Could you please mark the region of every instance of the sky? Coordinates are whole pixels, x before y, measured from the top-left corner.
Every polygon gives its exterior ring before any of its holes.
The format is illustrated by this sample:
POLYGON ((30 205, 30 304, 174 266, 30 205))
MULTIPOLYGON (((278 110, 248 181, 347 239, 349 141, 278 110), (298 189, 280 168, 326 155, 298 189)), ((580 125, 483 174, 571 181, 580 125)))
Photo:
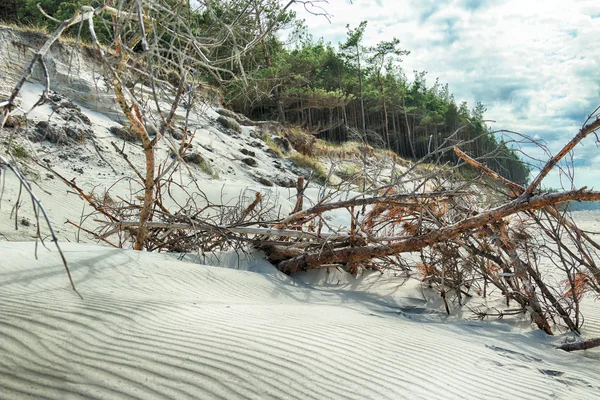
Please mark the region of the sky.
MULTIPOLYGON (((402 67, 409 79, 413 76, 413 70, 426 71, 429 86, 439 77, 441 83, 447 83, 457 102, 467 101, 471 109, 479 100, 487 109, 485 116, 492 128, 515 131, 544 142, 546 150, 525 144, 520 147, 523 152, 535 158, 547 160, 547 152, 555 154, 577 133, 588 116, 600 103, 600 1, 596 0, 418 0, 329 0, 327 4, 315 2, 330 14, 329 19, 309 14, 299 4, 296 9, 299 18, 304 18, 309 32, 316 38, 321 37, 335 45, 345 40, 348 25, 355 28, 363 19, 368 21, 365 37, 366 47, 396 37, 401 40, 401 47, 412 52, 402 60, 402 67)), ((590 136, 577 147, 572 156, 574 170, 554 171, 544 181, 545 188, 572 187, 568 177, 574 171, 576 187, 586 186, 600 190, 600 149, 594 136, 590 136)))

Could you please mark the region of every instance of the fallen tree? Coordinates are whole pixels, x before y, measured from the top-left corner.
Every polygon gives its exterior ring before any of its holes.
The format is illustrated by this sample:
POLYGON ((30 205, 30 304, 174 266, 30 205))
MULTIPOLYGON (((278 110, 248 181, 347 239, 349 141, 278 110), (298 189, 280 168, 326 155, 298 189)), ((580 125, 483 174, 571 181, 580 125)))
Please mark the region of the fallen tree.
MULTIPOLYGON (((525 198, 519 198, 505 205, 479 214, 456 223, 427 233, 390 239, 390 244, 374 246, 352 247, 312 253, 307 253, 289 260, 275 260, 279 269, 288 274, 315 268, 336 262, 359 262, 371 259, 399 253, 416 251, 439 242, 450 240, 466 232, 479 230, 489 224, 500 220, 505 217, 524 211, 534 211, 548 206, 573 200, 584 201, 595 201, 600 200, 600 192, 579 190, 560 193, 547 193, 525 198)), ((378 241, 386 241, 385 236, 378 241)))
MULTIPOLYGON (((362 196, 342 201, 331 201, 327 195, 320 202, 303 210, 294 209, 288 217, 270 221, 259 196, 240 213, 231 208, 229 217, 216 222, 200 212, 192 216, 186 212, 190 203, 181 207, 181 212, 171 213, 164 209, 158 214, 164 222, 149 222, 145 248, 176 251, 198 249, 204 251, 240 246, 244 243, 250 243, 266 252, 270 261, 282 271, 289 274, 312 269, 338 267, 355 273, 361 268, 382 269, 401 266, 403 253, 420 252, 423 263, 420 267, 425 279, 438 290, 449 314, 448 298, 453 295, 461 305, 463 296, 472 297, 471 288, 485 296, 488 285, 495 287, 509 300, 516 301, 524 312, 529 312, 538 327, 552 335, 557 316, 570 331, 578 332, 581 325, 579 302, 587 291, 600 293, 600 274, 596 264, 598 244, 582 231, 556 206, 569 201, 600 201, 600 192, 583 189, 553 193, 546 193, 522 187, 499 177, 455 147, 455 152, 467 163, 509 187, 506 203, 487 210, 476 203, 477 193, 472 191, 452 190, 398 194, 390 187, 380 188, 387 195, 377 196, 362 196), (545 281, 534 256, 542 247, 532 241, 535 229, 540 229, 560 252, 567 284, 566 293, 545 281), (335 210, 347 210, 351 223, 348 230, 322 229, 326 221, 325 214, 335 210), (559 230, 566 231, 577 247, 577 253, 564 243, 564 234, 557 234, 559 230)), ((129 231, 133 238, 139 229, 139 221, 123 218, 122 208, 95 204, 95 208, 109 215, 105 232, 99 235, 103 240, 118 232, 129 231)), ((583 127, 581 131, 565 148, 569 148, 600 127, 600 121, 594 116, 589 117, 594 120, 583 127)), ((298 204, 302 204, 303 188, 298 184, 298 204)), ((543 167, 539 175, 547 174, 549 168, 543 167)), ((547 165, 557 161, 555 156, 547 165)), ((135 205, 125 204, 128 210, 135 205)))

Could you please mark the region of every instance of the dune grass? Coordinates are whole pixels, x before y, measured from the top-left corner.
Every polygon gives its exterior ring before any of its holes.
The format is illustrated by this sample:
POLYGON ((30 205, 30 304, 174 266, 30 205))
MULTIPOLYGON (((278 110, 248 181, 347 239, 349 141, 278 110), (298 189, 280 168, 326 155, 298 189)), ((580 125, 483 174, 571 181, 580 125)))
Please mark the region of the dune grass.
POLYGON ((328 179, 328 172, 322 164, 314 157, 299 153, 293 153, 289 158, 296 166, 310 170, 313 174, 314 180, 321 184, 325 184, 328 179))

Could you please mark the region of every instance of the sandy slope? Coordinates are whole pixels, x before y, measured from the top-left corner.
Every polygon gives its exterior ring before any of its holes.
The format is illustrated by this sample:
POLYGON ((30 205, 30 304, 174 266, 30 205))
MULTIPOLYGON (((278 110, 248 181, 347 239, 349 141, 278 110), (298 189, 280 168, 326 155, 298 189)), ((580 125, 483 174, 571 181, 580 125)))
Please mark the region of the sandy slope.
MULTIPOLYGON (((109 127, 122 127, 120 122, 107 115, 93 111, 82 104, 78 104, 83 114, 90 119, 93 135, 83 142, 57 145, 46 142, 32 143, 25 140, 23 131, 19 131, 13 138, 16 143, 23 146, 31 157, 18 161, 29 180, 33 182, 36 193, 49 213, 61 240, 88 240, 72 227, 63 223, 68 220, 79 224, 91 208, 64 184, 34 163, 31 159, 48 161, 53 169, 69 180, 73 180, 86 192, 101 196, 110 188, 110 196, 115 199, 119 197, 133 201, 142 188, 130 167, 113 149, 111 141, 122 147, 134 165, 145 165, 140 143, 125 142, 110 133, 109 127)), ((294 168, 291 163, 271 157, 263 150, 268 149, 264 142, 253 137, 254 128, 245 127, 241 135, 233 135, 214 122, 219 115, 211 108, 204 107, 201 112, 194 115, 189 127, 196 132, 193 142, 195 151, 199 151, 220 179, 213 178, 194 165, 179 169, 174 175, 174 180, 183 187, 187 187, 186 192, 173 187, 174 196, 180 200, 191 193, 198 195, 198 191, 188 183, 196 181, 204 197, 217 204, 237 204, 242 198, 254 200, 256 191, 260 191, 266 202, 270 202, 273 208, 285 213, 294 205, 287 199, 293 196, 289 188, 275 186, 267 187, 256 182, 257 177, 267 177, 273 180, 295 181, 294 168), (241 150, 251 151, 256 161, 256 167, 250 167, 241 161, 245 156, 241 150)), ((2 174, 3 194, 0 198, 0 232, 11 240, 30 240, 36 234, 34 215, 29 202, 22 199, 20 215, 31 223, 29 229, 21 224, 19 232, 14 230, 14 221, 9 216, 16 201, 20 188, 14 174, 2 174)), ((61 125, 66 122, 46 104, 34 109, 28 114, 30 130, 40 121, 47 121, 61 125)), ((43 88, 39 83, 25 83, 20 95, 22 107, 28 110, 38 100, 43 88)), ((156 151, 157 163, 170 162, 168 141, 166 137, 156 151)), ((0 130, 0 140, 7 141, 13 130, 0 130)), ((92 218, 88 218, 84 227, 91 230, 98 228, 92 218)))
POLYGON ((400 312, 397 302, 380 295, 300 286, 258 260, 245 261, 242 269, 260 268, 262 273, 184 263, 165 256, 86 245, 64 244, 83 302, 70 289, 56 252, 40 251, 38 262, 34 258, 32 243, 4 243, 0 243, 0 278, 3 286, 0 295, 0 385, 2 398, 167 398, 283 398, 287 399, 506 398, 594 398, 600 391, 600 370, 596 361, 554 349, 539 332, 516 331, 503 324, 474 322, 444 323, 430 315, 400 312))

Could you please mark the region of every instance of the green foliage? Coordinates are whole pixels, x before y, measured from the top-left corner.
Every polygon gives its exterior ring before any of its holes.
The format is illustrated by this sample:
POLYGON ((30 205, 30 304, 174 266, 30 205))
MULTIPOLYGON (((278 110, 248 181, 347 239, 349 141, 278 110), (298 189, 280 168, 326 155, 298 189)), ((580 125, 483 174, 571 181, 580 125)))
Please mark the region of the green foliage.
MULTIPOLYGON (((67 19, 71 18, 76 10, 83 5, 88 5, 93 7, 97 7, 103 4, 103 0, 73 0, 69 1, 55 0, 2 0, 7 3, 0 6, 0 21, 25 26, 33 26, 45 29, 49 33, 57 28, 58 24, 44 16, 38 8, 37 3, 49 15, 61 21, 67 19)), ((94 23, 97 35, 99 40, 104 43, 110 41, 110 34, 106 24, 98 18, 94 23)), ((79 25, 70 28, 65 32, 69 36, 75 37, 78 35, 79 25)), ((87 29, 81 29, 81 39, 90 42, 91 38, 87 29)))
POLYGON ((415 72, 412 82, 408 81, 400 68, 401 58, 410 53, 401 49, 397 38, 366 49, 360 45, 367 23, 363 23, 354 29, 349 29, 347 39, 338 50, 322 41, 303 41, 294 49, 272 47, 271 66, 258 70, 252 77, 257 79, 250 88, 239 86, 235 96, 226 96, 229 104, 239 111, 258 119, 278 118, 281 113, 276 107, 282 106, 286 122, 301 124, 307 130, 320 132, 320 137, 334 141, 361 140, 363 113, 367 131, 377 133, 368 135, 368 144, 388 147, 404 158, 424 158, 440 147, 448 147, 447 151, 432 156, 431 162, 437 161, 454 163, 459 162, 450 147, 463 141, 462 149, 502 175, 518 183, 525 183, 530 172, 513 150, 499 141, 488 129, 484 121, 485 107, 479 102, 471 111, 466 103, 456 104, 447 84, 441 84, 438 79, 432 86, 427 85, 426 72, 415 72), (255 101, 239 101, 245 96, 255 101), (389 129, 389 139, 385 135, 389 129), (278 96, 274 96, 276 87, 278 96))
POLYGON ((203 158, 199 164, 198 164, 201 170, 210 176, 214 179, 218 179, 219 178, 219 174, 215 171, 214 171, 209 163, 203 158))

